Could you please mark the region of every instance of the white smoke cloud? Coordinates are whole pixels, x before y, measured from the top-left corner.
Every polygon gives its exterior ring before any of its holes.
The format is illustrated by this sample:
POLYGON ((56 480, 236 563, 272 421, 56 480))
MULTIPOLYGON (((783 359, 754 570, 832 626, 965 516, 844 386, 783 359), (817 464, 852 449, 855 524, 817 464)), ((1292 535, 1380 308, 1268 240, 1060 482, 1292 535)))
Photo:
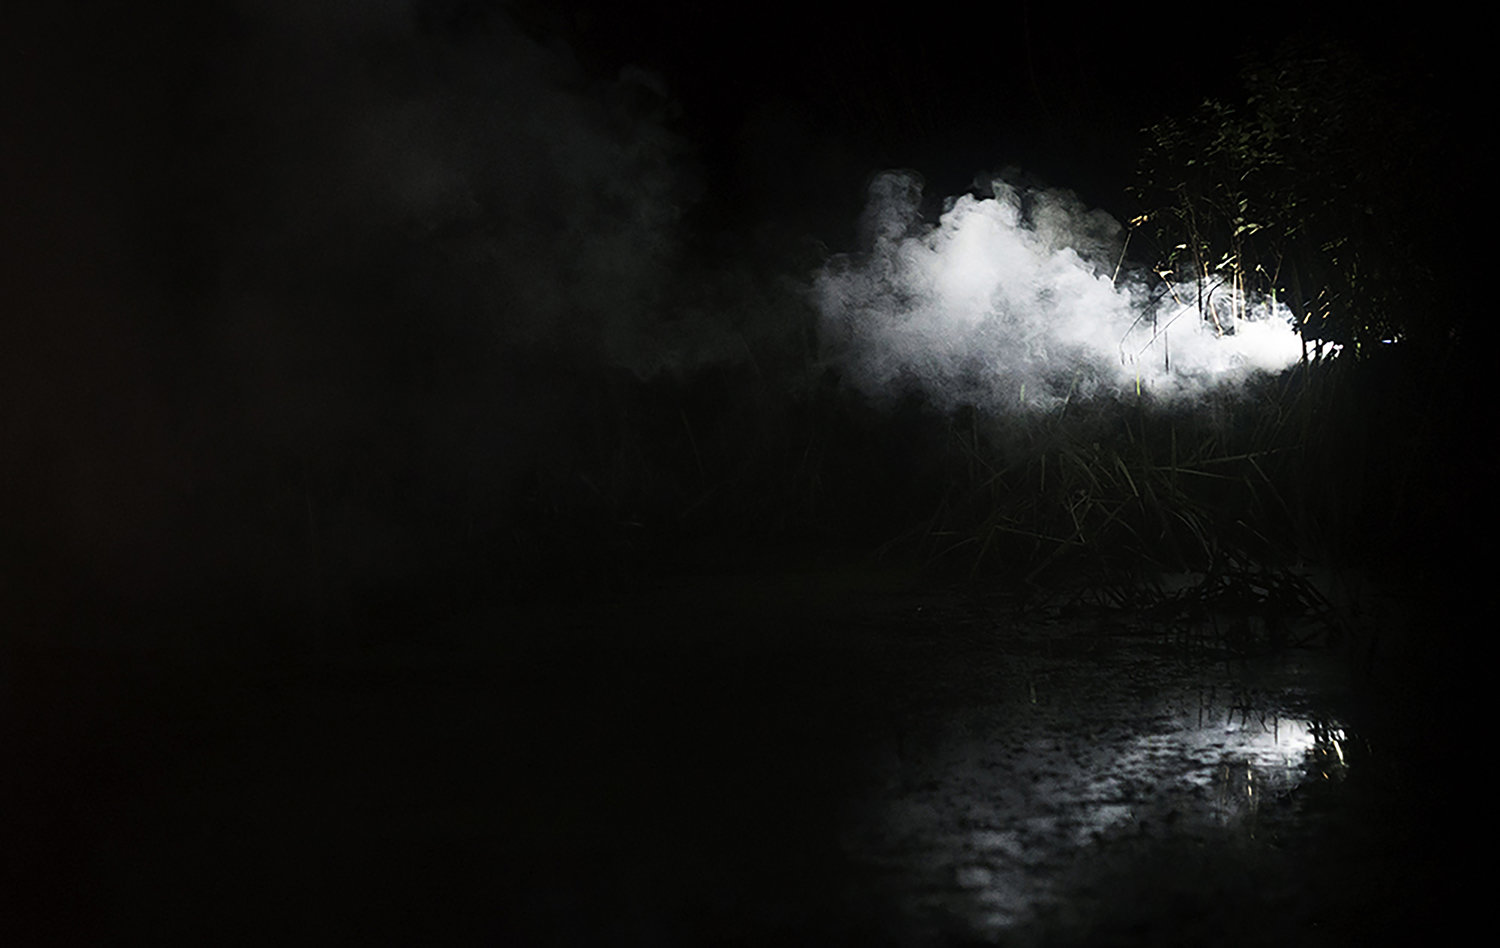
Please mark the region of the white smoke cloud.
POLYGON ((860 230, 868 250, 832 259, 818 274, 814 287, 825 356, 867 395, 891 394, 916 384, 943 408, 971 404, 994 411, 1052 408, 1073 399, 1149 392, 1162 400, 1177 400, 1241 384, 1256 372, 1277 372, 1299 359, 1302 347, 1286 309, 1267 300, 1235 298, 1228 286, 1211 284, 1201 290, 1218 323, 1199 318, 1199 287, 1181 287, 1163 297, 1135 279, 1116 279, 1123 228, 1103 211, 1086 209, 1070 192, 1019 189, 999 180, 991 182, 992 197, 965 196, 952 200, 936 225, 921 221, 921 180, 908 172, 887 172, 874 178, 860 230))

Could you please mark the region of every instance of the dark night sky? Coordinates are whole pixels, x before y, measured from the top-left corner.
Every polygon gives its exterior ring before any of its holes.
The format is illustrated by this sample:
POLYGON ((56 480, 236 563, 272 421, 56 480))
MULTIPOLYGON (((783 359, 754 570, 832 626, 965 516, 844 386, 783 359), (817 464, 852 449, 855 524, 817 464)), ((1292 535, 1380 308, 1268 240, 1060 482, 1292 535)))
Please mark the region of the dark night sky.
MULTIPOLYGON (((986 4, 938 0, 909 8, 769 0, 740 8, 675 0, 620 4, 559 0, 421 0, 411 3, 246 3, 135 5, 101 3, 52 5, 12 32, 5 76, 10 95, 5 176, 22 204, 18 229, 41 237, 24 242, 44 258, 47 233, 95 226, 77 218, 91 194, 118 206, 130 229, 153 217, 156 231, 199 232, 264 198, 247 185, 292 150, 255 127, 268 102, 283 109, 289 97, 317 98, 337 69, 333 51, 372 23, 414 22, 412 33, 450 43, 519 30, 572 68, 564 83, 611 83, 627 67, 659 78, 670 103, 655 116, 686 141, 700 183, 699 209, 709 219, 748 228, 773 217, 837 241, 861 201, 865 175, 884 167, 913 167, 943 195, 962 191, 975 173, 1014 165, 1120 214, 1141 127, 1167 114, 1182 114, 1206 96, 1233 95, 1241 57, 1271 53, 1282 40, 1340 38, 1420 89, 1434 111, 1462 124, 1478 90, 1467 86, 1478 33, 1440 18, 1356 18, 1310 4, 1082 6, 1033 2, 986 4), (272 22, 305 45, 300 58, 265 52, 254 40, 272 22)), ((180 275, 190 273, 207 246, 193 237, 164 252, 180 275)), ((330 97, 317 121, 325 122, 340 106, 330 97)))
POLYGON ((735 11, 715 5, 673 0, 629 4, 521 2, 515 6, 519 20, 537 35, 563 38, 591 71, 610 76, 622 65, 639 65, 659 72, 682 107, 680 126, 702 148, 719 191, 787 213, 788 205, 857 192, 869 166, 914 167, 945 194, 964 189, 975 172, 1015 165, 1115 210, 1132 168, 1139 128, 1166 115, 1183 113, 1208 96, 1233 97, 1243 58, 1270 55, 1287 39, 1343 41, 1418 83, 1452 84, 1463 69, 1464 30, 1437 19, 1355 16, 1309 3, 1100 5, 1023 2, 985 4, 947 0, 904 6, 799 3, 775 0, 735 11))
POLYGON ((836 14, 817 12, 816 5, 775 2, 755 5, 744 18, 731 18, 712 5, 669 3, 578 11, 536 23, 565 35, 587 65, 607 74, 622 65, 637 64, 659 72, 682 107, 681 128, 700 145, 719 200, 743 203, 745 213, 794 214, 819 203, 847 207, 871 168, 886 166, 916 168, 944 191, 962 190, 977 171, 1016 164, 1066 186, 1092 191, 1100 201, 1123 182, 1136 129, 1159 114, 1230 88, 1237 50, 1253 42, 1245 38, 1211 55, 1196 57, 1186 36, 1174 42, 1159 23, 1117 13, 1093 19, 1053 4, 925 4, 917 11, 883 8, 836 14), (1175 44, 1177 55, 1152 55, 1175 44))

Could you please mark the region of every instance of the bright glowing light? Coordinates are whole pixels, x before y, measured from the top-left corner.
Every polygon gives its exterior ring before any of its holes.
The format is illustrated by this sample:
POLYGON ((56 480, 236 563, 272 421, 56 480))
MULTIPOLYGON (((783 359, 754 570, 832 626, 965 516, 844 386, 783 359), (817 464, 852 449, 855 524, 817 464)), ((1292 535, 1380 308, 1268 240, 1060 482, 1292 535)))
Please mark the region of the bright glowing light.
POLYGON ((1243 298, 1227 285, 1175 286, 1177 300, 1154 294, 1143 282, 1115 279, 1122 227, 1102 211, 1089 211, 1067 191, 1020 191, 1000 181, 993 182, 993 197, 964 196, 952 201, 936 225, 923 224, 918 215, 920 184, 913 174, 893 172, 875 178, 864 218, 871 247, 863 254, 835 258, 819 273, 815 288, 826 352, 863 391, 879 395, 915 379, 937 403, 950 407, 966 403, 997 410, 1018 404, 1042 410, 1076 398, 1146 392, 1169 400, 1239 385, 1257 372, 1279 372, 1302 357, 1302 345, 1287 308, 1271 300, 1243 298), (1199 300, 1205 300, 1215 319, 1199 318, 1199 300))

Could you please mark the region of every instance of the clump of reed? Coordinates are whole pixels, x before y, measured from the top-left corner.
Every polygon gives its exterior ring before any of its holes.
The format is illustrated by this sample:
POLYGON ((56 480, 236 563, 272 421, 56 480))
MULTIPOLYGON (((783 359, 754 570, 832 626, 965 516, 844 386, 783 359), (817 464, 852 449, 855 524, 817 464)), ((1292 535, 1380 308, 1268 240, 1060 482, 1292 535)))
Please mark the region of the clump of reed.
POLYGON ((1142 398, 1071 405, 1052 414, 994 419, 975 411, 963 411, 949 421, 950 482, 930 516, 892 546, 916 547, 941 568, 960 567, 970 575, 1003 574, 1027 584, 1039 584, 1068 571, 1110 574, 1209 569, 1226 556, 1244 549, 1260 558, 1280 560, 1291 556, 1283 531, 1266 528, 1283 520, 1285 503, 1267 471, 1269 459, 1290 446, 1247 426, 1246 408, 1228 399, 1203 409, 1180 410, 1142 398))
POLYGON ((1379 410, 1397 400, 1370 364, 1326 359, 1305 363, 1234 394, 1222 394, 1185 407, 1136 397, 1068 404, 1052 413, 995 418, 969 408, 946 419, 945 484, 927 516, 887 543, 887 553, 913 552, 939 572, 1003 579, 1033 587, 1080 580, 1124 586, 1174 571, 1221 575, 1250 568, 1283 569, 1306 562, 1351 563, 1387 547, 1411 525, 1410 493, 1419 474, 1423 415, 1379 410))
POLYGON ((1359 566, 1387 556, 1421 530, 1421 499, 1433 486, 1421 458, 1431 450, 1431 406, 1411 397, 1410 368, 1374 359, 1320 358, 1188 405, 1136 395, 1073 401, 1047 413, 993 414, 974 407, 943 412, 916 393, 878 406, 842 388, 836 375, 797 364, 779 373, 729 362, 675 378, 616 379, 586 403, 607 408, 570 436, 571 454, 532 474, 513 517, 482 552, 508 587, 521 596, 551 589, 628 588, 655 573, 730 567, 800 551, 872 552, 942 581, 973 581, 1039 591, 1086 587, 1135 604, 1164 575, 1187 572, 1203 577, 1202 596, 1222 596, 1230 583, 1246 594, 1291 582, 1294 568, 1308 564, 1359 566))

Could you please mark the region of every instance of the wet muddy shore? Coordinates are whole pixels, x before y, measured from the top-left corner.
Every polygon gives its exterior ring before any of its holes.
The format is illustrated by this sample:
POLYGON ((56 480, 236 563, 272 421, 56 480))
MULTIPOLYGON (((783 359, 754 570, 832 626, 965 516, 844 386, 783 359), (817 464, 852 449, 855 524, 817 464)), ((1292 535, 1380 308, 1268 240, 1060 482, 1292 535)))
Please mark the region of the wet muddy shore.
POLYGON ((1340 649, 1328 645, 1237 654, 1205 631, 1192 636, 1119 611, 1103 616, 959 592, 825 576, 696 577, 620 602, 466 619, 442 648, 399 642, 215 662, 53 648, 9 658, 6 743, 11 749, 8 887, 14 944, 157 943, 718 944, 1337 944, 1435 936, 1455 921, 1450 813, 1438 811, 1451 744, 1394 733, 1340 649))

